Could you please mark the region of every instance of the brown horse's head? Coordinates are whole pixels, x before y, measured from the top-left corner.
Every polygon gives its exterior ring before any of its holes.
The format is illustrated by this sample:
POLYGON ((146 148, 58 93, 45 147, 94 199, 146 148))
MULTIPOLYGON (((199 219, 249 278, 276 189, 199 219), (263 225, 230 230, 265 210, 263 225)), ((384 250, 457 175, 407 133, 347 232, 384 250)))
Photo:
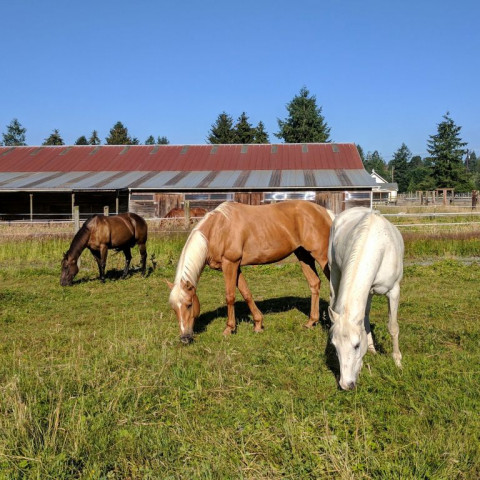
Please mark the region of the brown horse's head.
POLYGON ((193 340, 193 330, 195 321, 200 312, 200 305, 195 286, 188 281, 181 280, 180 283, 172 284, 169 281, 168 284, 171 290, 169 301, 178 319, 181 333, 180 338, 183 344, 190 344, 193 340))
POLYGON ((61 267, 61 271, 60 286, 71 286, 73 283, 73 279, 79 270, 77 263, 77 259, 65 253, 62 260, 61 267))

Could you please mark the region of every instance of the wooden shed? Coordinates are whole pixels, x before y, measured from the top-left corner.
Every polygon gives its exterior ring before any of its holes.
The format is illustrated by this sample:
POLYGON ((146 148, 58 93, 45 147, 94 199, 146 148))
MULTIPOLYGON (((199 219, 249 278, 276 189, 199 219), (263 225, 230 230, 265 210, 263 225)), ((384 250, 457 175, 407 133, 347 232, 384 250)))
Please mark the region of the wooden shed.
POLYGON ((353 205, 372 205, 372 191, 376 183, 364 168, 355 144, 310 143, 303 144, 193 145, 117 146, 70 146, 0 147, 0 219, 40 219, 71 218, 73 206, 79 206, 82 218, 102 212, 105 205, 113 212, 134 211, 146 217, 164 217, 173 207, 181 207, 186 203, 211 210, 223 201, 230 200, 252 204, 268 203, 296 198, 310 200, 325 206, 337 213, 353 205))

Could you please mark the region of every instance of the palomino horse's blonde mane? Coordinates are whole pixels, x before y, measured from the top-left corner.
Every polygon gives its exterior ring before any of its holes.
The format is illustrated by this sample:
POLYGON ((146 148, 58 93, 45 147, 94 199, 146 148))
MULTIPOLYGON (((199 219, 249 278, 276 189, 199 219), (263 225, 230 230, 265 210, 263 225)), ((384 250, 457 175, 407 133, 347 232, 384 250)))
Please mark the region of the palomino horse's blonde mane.
POLYGON ((202 226, 209 221, 211 217, 217 214, 223 214, 228 220, 230 210, 228 202, 224 202, 214 210, 206 214, 205 216, 192 231, 185 244, 178 264, 174 284, 179 285, 181 281, 189 282, 196 287, 199 278, 204 268, 208 252, 208 240, 201 230, 202 226))

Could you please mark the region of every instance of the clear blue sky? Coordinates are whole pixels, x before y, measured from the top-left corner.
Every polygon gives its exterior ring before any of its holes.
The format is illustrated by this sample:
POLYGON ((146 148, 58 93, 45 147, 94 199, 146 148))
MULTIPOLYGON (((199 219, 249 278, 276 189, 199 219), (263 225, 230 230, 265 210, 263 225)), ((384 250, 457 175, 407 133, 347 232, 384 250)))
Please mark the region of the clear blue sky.
POLYGON ((27 130, 28 145, 39 145, 57 128, 66 144, 73 144, 78 137, 97 130, 103 142, 113 125, 120 120, 142 144, 150 134, 168 137, 171 144, 204 144, 212 125, 223 110, 236 120, 244 110, 254 126, 262 120, 273 144, 280 141, 273 134, 278 131, 277 118, 287 118, 286 105, 305 85, 316 98, 335 142, 355 142, 367 152, 378 150, 387 162, 403 142, 416 154, 425 155, 428 140, 447 111, 461 129, 461 138, 480 155, 480 2, 476 0, 407 0, 399 1, 377 0, 258 0, 226 1, 84 0, 80 2, 53 0, 18 0, 1 3, 0 133, 16 117, 27 130))

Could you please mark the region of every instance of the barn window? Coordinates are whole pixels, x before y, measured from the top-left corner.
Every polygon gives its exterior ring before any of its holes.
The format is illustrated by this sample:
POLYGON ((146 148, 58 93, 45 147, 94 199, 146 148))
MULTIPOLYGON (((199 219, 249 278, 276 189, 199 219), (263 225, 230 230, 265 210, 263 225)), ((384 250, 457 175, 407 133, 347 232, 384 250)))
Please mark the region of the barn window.
POLYGON ((292 200, 296 199, 314 201, 315 199, 315 192, 311 191, 297 192, 285 192, 265 192, 265 202, 273 202, 287 200, 292 200))

